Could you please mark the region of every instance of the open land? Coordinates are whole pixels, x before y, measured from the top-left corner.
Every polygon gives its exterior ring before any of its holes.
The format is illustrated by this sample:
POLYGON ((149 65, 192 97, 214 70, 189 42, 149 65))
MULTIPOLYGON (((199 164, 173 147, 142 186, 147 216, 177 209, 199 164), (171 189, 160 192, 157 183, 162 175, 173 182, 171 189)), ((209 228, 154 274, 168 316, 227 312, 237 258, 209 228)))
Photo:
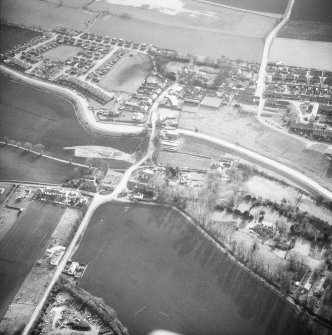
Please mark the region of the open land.
MULTIPOLYGON (((28 141, 33 144, 42 143, 45 147, 44 152, 58 158, 76 161, 81 163, 85 163, 85 159, 73 156, 73 151, 63 149, 65 147, 91 145, 109 146, 131 154, 135 149, 139 142, 138 137, 128 136, 107 136, 99 135, 85 129, 79 122, 75 113, 75 109, 69 100, 24 84, 12 81, 5 77, 1 76, 1 85, 2 89, 0 94, 1 110, 1 123, 0 130, 1 138, 7 136, 12 139, 23 142, 28 141), (16 100, 11 99, 15 94, 16 100)), ((123 168, 128 166, 129 163, 115 160, 108 160, 109 165, 116 168, 123 168)))
POLYGON ((0 268, 1 276, 0 291, 1 305, 0 314, 2 318, 13 298, 16 294, 33 265, 44 249, 64 211, 64 209, 50 205, 44 205, 33 201, 23 212, 19 218, 6 234, 6 238, 0 242, 0 268))
POLYGON ((94 18, 97 14, 80 9, 72 8, 68 6, 64 7, 57 4, 44 1, 34 0, 21 0, 7 1, 8 0, 1 2, 1 17, 10 23, 47 30, 62 26, 74 29, 82 30, 86 28, 86 23, 94 18))
POLYGON ((61 45, 44 53, 44 57, 55 61, 65 61, 70 58, 77 55, 77 53, 82 51, 84 50, 80 48, 67 45, 61 45))
POLYGON ((131 58, 128 54, 121 59, 105 77, 100 81, 99 85, 106 90, 111 91, 122 91, 128 93, 135 93, 152 69, 152 65, 150 59, 147 55, 143 54, 137 54, 132 57, 131 58))
MULTIPOLYGON (((52 160, 48 158, 15 148, 2 145, 0 147, 0 180, 15 180, 44 183, 57 184, 61 184, 68 178, 73 178, 77 173, 77 169, 75 166, 52 160)), ((83 173, 88 170, 80 167, 79 170, 83 173)))
POLYGON ((0 27, 0 52, 5 52, 3 51, 9 50, 16 46, 16 45, 23 44, 34 38, 34 37, 41 36, 41 33, 36 31, 25 29, 20 28, 1 24, 0 27))
POLYGON ((209 0, 209 2, 212 2, 218 4, 236 7, 243 9, 272 13, 282 14, 285 12, 288 2, 288 0, 209 0))
POLYGON ((322 0, 318 1, 308 0, 296 0, 292 10, 290 21, 286 25, 279 34, 280 37, 290 38, 332 42, 332 25, 331 21, 332 3, 330 0, 322 0))
POLYGON ((89 264, 87 269, 79 285, 94 295, 101 296, 118 311, 119 319, 128 326, 129 332, 137 334, 145 334, 154 329, 166 329, 185 334, 215 334, 226 333, 266 334, 282 334, 287 330, 287 334, 296 334, 300 325, 290 306, 260 283, 204 239, 191 225, 186 224, 184 217, 171 209, 163 207, 113 203, 100 206, 93 216, 74 259, 89 264))
POLYGON ((332 52, 332 43, 319 41, 312 41, 299 39, 295 40, 290 38, 276 38, 273 43, 271 48, 270 57, 271 61, 281 62, 286 65, 297 66, 307 68, 315 68, 315 69, 332 71, 332 62, 331 58, 332 52))
MULTIPOLYGON (((255 115, 247 114, 243 112, 239 113, 229 106, 227 106, 215 111, 199 109, 193 113, 181 111, 180 126, 189 129, 198 128, 199 132, 206 133, 217 138, 225 139, 233 142, 237 142, 241 146, 249 148, 272 159, 276 159, 282 163, 292 166, 318 180, 327 187, 331 187, 331 171, 330 162, 324 157, 323 153, 306 149, 306 146, 299 140, 282 136, 277 132, 260 124, 256 119, 255 115)), ((191 150, 196 151, 195 143, 191 150)), ((193 140, 194 143, 198 140, 193 140)), ((184 149, 185 152, 190 152, 184 149)))
POLYGON ((145 43, 149 43, 164 48, 173 49, 181 52, 204 56, 219 57, 223 55, 231 58, 259 62, 261 57, 263 49, 263 39, 275 23, 275 19, 262 16, 195 2, 186 5, 184 12, 173 15, 162 13, 153 9, 111 5, 103 2, 94 2, 85 9, 73 7, 65 3, 60 6, 46 2, 42 2, 35 0, 16 0, 14 1, 5 1, 2 5, 1 17, 6 18, 7 22, 23 24, 28 27, 39 26, 44 29, 50 29, 61 26, 73 29, 85 30, 88 28, 90 32, 102 35, 114 36, 145 43), (107 11, 110 13, 96 18, 100 11, 107 11), (37 6, 39 15, 34 10, 37 6))

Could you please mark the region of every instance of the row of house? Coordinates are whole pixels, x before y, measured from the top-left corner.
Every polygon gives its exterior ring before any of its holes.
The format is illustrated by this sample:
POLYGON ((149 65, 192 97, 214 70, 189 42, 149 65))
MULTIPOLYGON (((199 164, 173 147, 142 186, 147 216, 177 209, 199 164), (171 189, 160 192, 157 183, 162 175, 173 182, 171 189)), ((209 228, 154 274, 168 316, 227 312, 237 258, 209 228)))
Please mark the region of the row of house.
POLYGON ((266 87, 264 94, 265 97, 272 98, 294 100, 305 100, 328 104, 332 102, 332 72, 288 66, 280 65, 273 63, 269 63, 267 66, 267 74, 265 79, 266 87))

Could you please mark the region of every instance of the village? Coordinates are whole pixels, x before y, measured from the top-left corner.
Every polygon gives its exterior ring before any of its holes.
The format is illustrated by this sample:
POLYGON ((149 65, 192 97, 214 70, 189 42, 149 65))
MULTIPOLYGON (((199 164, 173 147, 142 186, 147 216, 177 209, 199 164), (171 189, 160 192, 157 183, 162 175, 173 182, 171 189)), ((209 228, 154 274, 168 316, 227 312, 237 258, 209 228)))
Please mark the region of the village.
POLYGON ((277 113, 279 112, 283 113, 282 122, 282 126, 299 135, 323 142, 332 142, 332 136, 331 117, 332 109, 331 105, 332 99, 332 73, 328 71, 321 71, 314 69, 308 69, 283 65, 278 63, 269 63, 267 67, 267 74, 265 79, 266 85, 264 96, 266 99, 263 110, 277 113))
MULTIPOLYGON (((73 30, 57 29, 1 55, 1 61, 27 75, 68 87, 88 101, 90 109, 98 122, 138 125, 147 130, 150 123, 151 108, 157 100, 159 108, 154 157, 131 174, 126 189, 118 195, 120 201, 162 203, 181 209, 217 240, 228 253, 305 308, 324 318, 330 317, 332 312, 326 303, 331 295, 331 251, 329 243, 332 232, 328 218, 331 212, 325 208, 322 216, 316 216, 316 200, 304 191, 279 181, 249 167, 246 161, 226 152, 218 151, 218 156, 202 151, 188 150, 185 137, 178 132, 182 112, 194 113, 200 108, 206 111, 221 111, 222 106, 233 106, 234 113, 246 108, 255 109, 259 101, 255 94, 260 64, 226 59, 199 59, 149 45, 107 36, 103 36, 73 30), (122 90, 115 89, 113 79, 134 65, 144 70, 132 73, 122 90), (266 189, 279 189, 283 193, 293 195, 284 199, 274 198, 266 189), (260 178, 261 191, 269 194, 260 194, 252 184, 255 178, 260 178)), ((267 70, 264 111, 282 114, 283 127, 299 135, 326 142, 332 142, 331 100, 332 88, 332 73, 269 63, 267 70)), ((31 202, 85 212, 94 194, 110 194, 118 185, 123 175, 123 169, 106 168, 91 176, 77 176, 67 180, 60 186, 37 186, 7 185, 3 190, 5 207, 1 210, 7 213, 1 223, 5 234, 31 202)), ((64 224, 57 227, 51 236, 44 253, 35 266, 50 274, 59 266, 71 237, 75 233, 78 224, 76 220, 64 238, 64 224)), ((87 269, 87 265, 69 260, 61 274, 76 285, 87 269)), ((51 326, 51 318, 49 314, 43 320, 45 329, 51 326)), ((61 312, 53 323, 61 326, 61 312)), ((17 303, 27 290, 23 288, 16 301, 17 303)))

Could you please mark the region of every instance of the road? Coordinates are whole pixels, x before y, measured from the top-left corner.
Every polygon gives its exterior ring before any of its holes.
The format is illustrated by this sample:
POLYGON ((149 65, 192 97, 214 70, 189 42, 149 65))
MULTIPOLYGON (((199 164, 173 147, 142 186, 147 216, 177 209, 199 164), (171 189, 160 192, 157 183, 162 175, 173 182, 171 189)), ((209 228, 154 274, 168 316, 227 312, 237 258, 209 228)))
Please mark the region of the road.
POLYGON ((265 44, 264 46, 262 59, 257 82, 256 95, 257 96, 261 98, 260 100, 262 101, 264 89, 264 83, 266 72, 266 68, 268 61, 270 51, 273 40, 282 27, 288 22, 295 0, 289 0, 289 2, 285 13, 282 20, 280 22, 267 36, 265 40, 265 44))
POLYGON ((224 140, 218 139, 208 135, 203 134, 188 130, 179 129, 179 134, 182 134, 211 142, 232 150, 236 153, 244 157, 248 157, 259 165, 262 164, 298 183, 300 185, 305 187, 305 188, 330 200, 332 200, 332 192, 322 186, 313 180, 302 173, 291 168, 276 161, 233 143, 224 140))
POLYGON ((137 134, 141 133, 143 128, 139 126, 131 126, 119 124, 104 123, 98 122, 93 114, 87 101, 82 95, 70 89, 52 83, 29 77, 2 64, 0 66, 0 71, 4 74, 15 80, 20 80, 40 89, 66 98, 71 101, 76 101, 77 107, 73 104, 75 111, 77 117, 82 126, 94 132, 99 133, 104 135, 109 134, 137 134))
POLYGON ((287 136, 303 142, 308 149, 312 144, 318 143, 319 142, 314 142, 297 135, 289 133, 286 129, 281 129, 274 126, 266 123, 262 116, 265 101, 264 96, 266 69, 269 59, 269 55, 272 43, 277 34, 281 29, 288 21, 290 17, 291 13, 295 0, 289 0, 287 8, 282 20, 279 23, 266 37, 264 46, 262 59, 258 77, 256 90, 255 95, 260 98, 257 115, 257 119, 262 125, 280 133, 284 136, 287 136))
POLYGON ((144 157, 127 169, 120 182, 111 194, 107 195, 96 194, 93 199, 72 241, 66 251, 66 252, 57 268, 55 273, 42 298, 36 307, 31 317, 22 334, 24 335, 28 335, 29 331, 38 317, 44 304, 54 285, 57 281, 63 270, 67 262, 75 252, 80 239, 83 235, 92 216, 96 209, 103 204, 116 199, 123 190, 127 188, 127 183, 132 173, 151 157, 154 151, 154 140, 156 133, 156 124, 159 117, 158 105, 165 95, 174 85, 172 85, 159 96, 151 107, 151 134, 148 149, 144 157))

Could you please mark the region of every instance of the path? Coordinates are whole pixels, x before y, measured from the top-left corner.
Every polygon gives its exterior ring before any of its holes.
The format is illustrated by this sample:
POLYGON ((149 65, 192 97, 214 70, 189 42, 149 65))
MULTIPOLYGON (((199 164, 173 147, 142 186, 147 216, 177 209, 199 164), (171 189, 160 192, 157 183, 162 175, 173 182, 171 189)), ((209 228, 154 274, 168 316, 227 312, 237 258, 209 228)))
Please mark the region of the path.
POLYGON ((8 146, 14 147, 28 152, 35 154, 38 156, 45 158, 46 158, 63 163, 86 168, 91 168, 87 165, 77 163, 67 160, 57 158, 49 155, 43 154, 42 154, 39 152, 25 148, 24 147, 13 144, 2 142, 4 141, 0 141, 0 144, 4 144, 8 146))

